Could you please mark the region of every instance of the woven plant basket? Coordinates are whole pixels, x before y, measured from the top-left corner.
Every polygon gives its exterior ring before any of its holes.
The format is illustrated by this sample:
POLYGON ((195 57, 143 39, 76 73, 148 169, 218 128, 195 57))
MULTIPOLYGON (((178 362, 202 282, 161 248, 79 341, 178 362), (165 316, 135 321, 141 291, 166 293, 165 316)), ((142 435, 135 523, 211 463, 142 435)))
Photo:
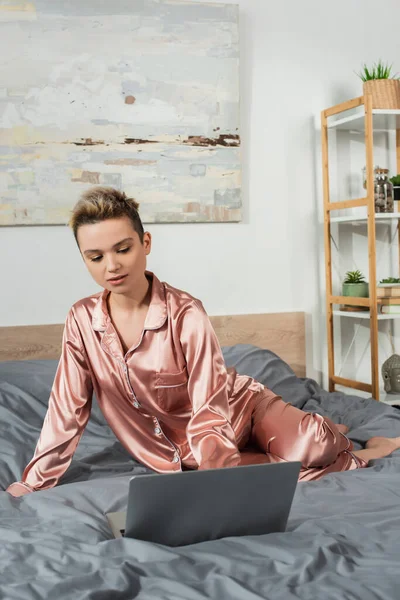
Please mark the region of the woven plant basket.
POLYGON ((380 79, 376 80, 364 81, 363 88, 364 95, 369 94, 372 96, 372 107, 376 109, 400 109, 400 80, 394 79, 380 79))

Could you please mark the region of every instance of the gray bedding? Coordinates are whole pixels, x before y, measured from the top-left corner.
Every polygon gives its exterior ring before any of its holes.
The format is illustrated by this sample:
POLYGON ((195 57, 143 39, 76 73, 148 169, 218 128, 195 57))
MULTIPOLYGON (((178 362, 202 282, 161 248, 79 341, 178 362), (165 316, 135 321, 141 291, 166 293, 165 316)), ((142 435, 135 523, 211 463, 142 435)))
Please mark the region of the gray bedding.
MULTIPOLYGON (((298 485, 286 533, 244 538, 233 538, 174 549, 128 539, 113 540, 104 513, 125 509, 130 475, 149 471, 134 461, 119 445, 95 404, 91 419, 69 470, 57 488, 16 499, 0 491, 0 599, 79 599, 114 600, 124 599, 217 600, 295 599, 314 600, 397 600, 400 596, 400 452, 376 462, 369 469, 329 475, 320 481, 298 485)), ((373 435, 400 436, 400 410, 353 396, 324 392, 313 380, 297 378, 286 364, 273 354, 250 346, 224 349, 226 362, 255 377, 300 408, 318 412, 350 426, 350 436, 358 445, 373 435)), ((0 490, 19 478, 23 468, 31 456, 40 430, 56 365, 52 360, 20 363, 0 363, 0 490)))

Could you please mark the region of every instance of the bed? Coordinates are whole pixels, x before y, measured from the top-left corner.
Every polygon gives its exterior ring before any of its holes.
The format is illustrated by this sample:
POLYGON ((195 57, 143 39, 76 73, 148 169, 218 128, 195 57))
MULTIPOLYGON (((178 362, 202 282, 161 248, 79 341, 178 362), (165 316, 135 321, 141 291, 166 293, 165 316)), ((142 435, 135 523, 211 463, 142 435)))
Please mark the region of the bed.
MULTIPOLYGON (((92 416, 70 467, 57 488, 17 498, 0 491, 0 599, 111 600, 115 599, 222 600, 290 599, 317 600, 394 600, 399 598, 400 524, 400 452, 374 463, 371 468, 329 475, 319 481, 298 484, 286 533, 226 539, 173 549, 130 539, 114 539, 104 513, 125 509, 129 479, 132 474, 149 472, 125 452, 112 433, 94 402, 92 416)), ((350 427, 350 436, 357 448, 372 435, 400 436, 400 411, 371 399, 325 391, 314 381, 305 377, 304 313, 287 313, 278 315, 252 315, 212 318, 227 364, 255 377, 299 408, 318 412, 350 427)), ((62 325, 0 329, 0 490, 19 478, 23 468, 32 455, 44 415, 59 353, 62 325)))

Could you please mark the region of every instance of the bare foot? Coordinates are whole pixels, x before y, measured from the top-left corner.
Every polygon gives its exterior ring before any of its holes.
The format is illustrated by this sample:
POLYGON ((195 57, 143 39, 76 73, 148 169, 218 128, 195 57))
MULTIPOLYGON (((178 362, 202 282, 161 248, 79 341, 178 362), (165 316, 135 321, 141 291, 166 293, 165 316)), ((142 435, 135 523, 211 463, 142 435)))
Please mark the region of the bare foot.
POLYGON ((369 450, 375 450, 380 456, 377 457, 381 458, 388 456, 396 450, 400 448, 400 437, 393 438, 377 437, 374 437, 367 441, 365 448, 369 450))
POLYGON ((352 452, 354 455, 362 459, 368 464, 370 460, 372 460, 386 457, 396 450, 400 448, 400 437, 392 438, 378 437, 374 437, 368 440, 364 449, 352 452))
POLYGON ((343 424, 336 424, 337 429, 342 433, 345 434, 347 434, 349 430, 349 427, 343 424))

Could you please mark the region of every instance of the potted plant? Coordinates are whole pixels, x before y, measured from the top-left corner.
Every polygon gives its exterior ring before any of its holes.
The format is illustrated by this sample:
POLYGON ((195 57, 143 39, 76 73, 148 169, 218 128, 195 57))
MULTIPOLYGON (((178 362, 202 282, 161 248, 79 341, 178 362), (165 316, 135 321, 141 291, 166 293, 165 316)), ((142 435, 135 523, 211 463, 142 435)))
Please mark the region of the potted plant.
POLYGON ((391 182, 393 186, 394 196, 394 200, 399 201, 400 199, 400 174, 398 174, 390 178, 390 183, 391 182))
POLYGON ((383 298, 400 297, 400 278, 386 277, 388 278, 381 279, 377 285, 377 296, 383 298))
POLYGON ((380 60, 369 68, 365 63, 360 73, 357 74, 363 82, 363 91, 364 95, 369 94, 372 96, 372 107, 376 109, 400 109, 400 81, 396 74, 392 74, 392 65, 385 64, 380 60))
POLYGON ((386 277, 388 278, 381 279, 378 285, 382 287, 386 286, 393 287, 395 283, 395 285, 400 285, 400 278, 386 277))
POLYGON ((369 288, 368 284, 365 280, 364 275, 358 270, 354 271, 348 271, 345 277, 342 288, 342 292, 343 296, 360 297, 369 297, 369 288))

